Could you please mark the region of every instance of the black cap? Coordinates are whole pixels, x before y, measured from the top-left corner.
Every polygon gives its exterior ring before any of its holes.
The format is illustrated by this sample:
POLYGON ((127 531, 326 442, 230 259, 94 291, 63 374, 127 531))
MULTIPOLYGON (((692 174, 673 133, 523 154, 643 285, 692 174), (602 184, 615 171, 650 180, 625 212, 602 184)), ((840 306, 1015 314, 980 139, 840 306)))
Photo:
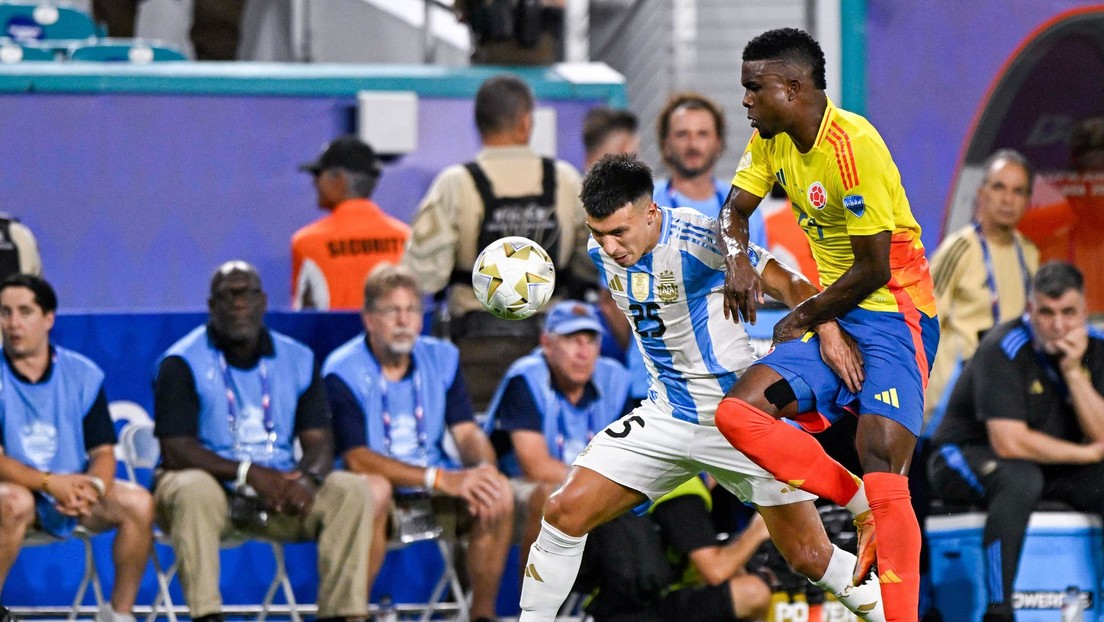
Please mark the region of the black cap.
POLYGON ((379 159, 371 147, 356 136, 351 134, 337 138, 326 145, 323 149, 317 160, 300 165, 299 170, 317 175, 324 170, 335 168, 342 168, 350 171, 376 175, 380 173, 379 159))

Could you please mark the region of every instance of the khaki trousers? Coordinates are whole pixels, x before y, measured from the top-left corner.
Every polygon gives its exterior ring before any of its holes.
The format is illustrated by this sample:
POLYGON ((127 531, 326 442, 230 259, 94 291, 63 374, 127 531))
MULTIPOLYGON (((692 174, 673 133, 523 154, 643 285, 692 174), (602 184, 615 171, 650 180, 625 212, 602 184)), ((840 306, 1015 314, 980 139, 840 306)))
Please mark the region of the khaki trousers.
MULTIPOLYGON (((318 617, 365 617, 368 612, 368 555, 372 535, 374 502, 364 477, 343 471, 334 471, 327 477, 318 491, 310 513, 302 517, 271 513, 264 531, 245 533, 281 541, 316 541, 318 550, 318 617)), ((162 472, 158 480, 154 494, 159 522, 168 531, 178 561, 183 591, 193 618, 221 612, 219 545, 221 540, 237 532, 230 523, 226 489, 210 474, 201 469, 162 472)))

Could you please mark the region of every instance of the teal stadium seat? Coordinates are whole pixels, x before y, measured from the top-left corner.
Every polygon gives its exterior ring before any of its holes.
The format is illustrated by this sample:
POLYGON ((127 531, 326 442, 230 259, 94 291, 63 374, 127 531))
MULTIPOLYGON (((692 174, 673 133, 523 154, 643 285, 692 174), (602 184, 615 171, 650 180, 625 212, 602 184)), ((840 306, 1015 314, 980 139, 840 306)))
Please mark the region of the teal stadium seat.
POLYGON ((10 64, 33 61, 51 61, 55 60, 55 55, 53 51, 49 49, 29 44, 23 44, 14 40, 5 38, 0 40, 0 64, 10 64))
POLYGON ((52 2, 0 2, 0 36, 6 37, 22 42, 55 39, 83 39, 100 36, 101 32, 89 14, 74 7, 65 6, 52 2))
POLYGON ((138 64, 167 61, 186 61, 186 57, 181 51, 165 43, 153 40, 114 38, 106 38, 75 42, 68 47, 67 58, 71 61, 115 62, 138 64))

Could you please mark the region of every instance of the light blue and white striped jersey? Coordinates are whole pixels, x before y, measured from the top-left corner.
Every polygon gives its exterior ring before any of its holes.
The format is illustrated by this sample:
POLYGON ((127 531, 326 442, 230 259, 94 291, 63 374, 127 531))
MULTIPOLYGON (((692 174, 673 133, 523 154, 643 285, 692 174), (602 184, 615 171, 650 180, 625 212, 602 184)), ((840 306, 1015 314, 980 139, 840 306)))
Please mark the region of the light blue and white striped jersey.
MULTIPOLYGON (((724 258, 716 242, 716 221, 690 208, 660 208, 661 233, 657 246, 631 267, 622 268, 606 254, 592 237, 589 241, 588 252, 618 306, 630 321, 650 378, 648 397, 677 419, 713 426, 716 407, 740 374, 756 360, 743 325, 724 317, 723 291, 725 275, 724 258)), ((752 266, 760 273, 772 256, 762 248, 751 245, 752 266)))

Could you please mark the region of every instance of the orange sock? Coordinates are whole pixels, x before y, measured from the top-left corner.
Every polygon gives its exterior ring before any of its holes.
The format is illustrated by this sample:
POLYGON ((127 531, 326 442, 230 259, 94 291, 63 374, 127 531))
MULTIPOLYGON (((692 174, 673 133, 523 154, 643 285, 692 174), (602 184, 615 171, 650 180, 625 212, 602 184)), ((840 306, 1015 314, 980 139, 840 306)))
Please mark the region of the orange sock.
POLYGON ((851 473, 828 455, 816 440, 807 433, 773 417, 741 400, 726 397, 719 405, 715 418, 717 427, 730 443, 779 480, 845 507, 860 489, 858 483, 851 473))
POLYGON ((863 477, 877 532, 877 570, 880 579, 886 622, 916 622, 918 618, 919 586, 919 562, 921 543, 920 529, 911 504, 907 477, 890 473, 876 472, 867 474, 863 477))

